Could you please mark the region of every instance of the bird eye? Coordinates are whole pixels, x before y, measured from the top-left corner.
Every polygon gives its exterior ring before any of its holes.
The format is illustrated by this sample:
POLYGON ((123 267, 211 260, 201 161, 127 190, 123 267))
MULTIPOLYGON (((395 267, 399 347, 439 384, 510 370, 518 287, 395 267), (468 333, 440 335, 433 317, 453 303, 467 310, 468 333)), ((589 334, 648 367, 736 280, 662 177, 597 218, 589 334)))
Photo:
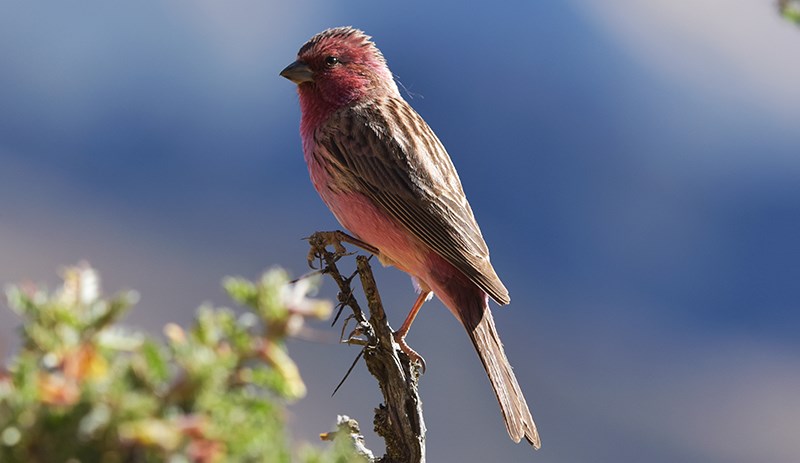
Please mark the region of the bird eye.
POLYGON ((333 56, 329 56, 325 58, 325 64, 328 66, 333 66, 339 63, 339 59, 337 57, 333 56))

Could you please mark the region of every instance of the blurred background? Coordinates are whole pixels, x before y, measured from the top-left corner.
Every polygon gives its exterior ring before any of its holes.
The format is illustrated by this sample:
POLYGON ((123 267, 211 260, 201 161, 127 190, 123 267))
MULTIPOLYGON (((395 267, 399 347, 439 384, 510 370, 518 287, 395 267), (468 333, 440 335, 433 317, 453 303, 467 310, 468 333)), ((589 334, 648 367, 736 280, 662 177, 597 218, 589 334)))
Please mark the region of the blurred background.
MULTIPOLYGON (((102 272, 107 292, 134 287, 143 295, 127 322, 157 334, 168 320, 187 324, 200 302, 226 303, 219 282, 225 274, 255 277, 265 268, 280 264, 298 275, 306 272, 304 235, 338 226, 311 187, 302 157, 298 132, 299 112, 294 85, 277 75, 307 38, 327 27, 352 24, 374 36, 411 102, 436 131, 453 158, 492 253, 492 261, 512 294, 512 305, 494 310, 496 321, 543 438, 541 452, 509 442, 493 394, 465 333, 438 301, 425 306, 408 339, 429 363, 420 385, 428 424, 428 461, 649 462, 800 462, 800 455, 800 149, 800 29, 781 19, 773 2, 748 0, 649 1, 583 0, 496 3, 299 1, 295 2, 146 0, 137 2, 16 3, 0 6, 0 282, 56 282, 60 266, 87 259, 102 272)), ((316 442, 318 433, 332 429, 337 413, 350 414, 368 430, 379 396, 373 380, 361 365, 333 399, 330 394, 358 351, 335 343, 340 329, 319 325, 316 342, 294 341, 290 347, 309 387, 309 396, 290 409, 295 439, 316 442)), ((407 276, 387 268, 376 275, 395 327, 416 298, 407 276)), ((0 314, 0 348, 13 350, 16 320, 5 308, 0 314)), ((333 285, 326 281, 322 295, 335 297, 333 285)), ((370 434, 367 445, 379 449, 380 440, 370 434)))

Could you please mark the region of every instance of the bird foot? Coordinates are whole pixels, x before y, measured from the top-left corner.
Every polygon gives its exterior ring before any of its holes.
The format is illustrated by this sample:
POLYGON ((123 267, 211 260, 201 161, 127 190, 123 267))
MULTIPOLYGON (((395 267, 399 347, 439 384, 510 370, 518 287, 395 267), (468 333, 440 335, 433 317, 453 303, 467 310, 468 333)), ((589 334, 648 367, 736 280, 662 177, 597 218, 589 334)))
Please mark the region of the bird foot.
POLYGON ((395 341, 399 346, 402 351, 409 357, 411 363, 418 362, 420 363, 422 373, 424 374, 426 370, 426 364, 424 358, 415 351, 406 343, 405 338, 405 333, 395 332, 393 335, 395 341))
POLYGON ((380 253, 378 249, 342 231, 332 231, 316 232, 307 238, 312 245, 307 257, 308 265, 312 268, 314 268, 313 262, 320 256, 327 246, 333 246, 335 255, 337 258, 348 254, 342 243, 348 243, 358 247, 374 255, 379 255, 380 253))

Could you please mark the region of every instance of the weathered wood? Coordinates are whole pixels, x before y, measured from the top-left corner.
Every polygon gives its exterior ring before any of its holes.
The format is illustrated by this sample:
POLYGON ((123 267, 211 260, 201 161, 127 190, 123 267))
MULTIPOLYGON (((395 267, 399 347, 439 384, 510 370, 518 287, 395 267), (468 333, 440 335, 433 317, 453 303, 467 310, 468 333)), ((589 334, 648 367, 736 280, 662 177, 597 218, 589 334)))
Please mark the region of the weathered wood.
POLYGON ((393 331, 388 322, 369 262, 369 258, 363 255, 356 256, 357 271, 347 279, 341 275, 336 263, 343 257, 348 255, 341 242, 360 244, 342 232, 317 232, 309 238, 311 249, 308 260, 320 260, 322 273, 328 275, 336 282, 339 289, 338 297, 341 307, 349 306, 358 325, 354 331, 361 339, 357 344, 364 344, 363 355, 370 373, 376 378, 385 402, 375 409, 375 432, 385 440, 386 454, 375 461, 382 463, 425 463, 425 428, 421 401, 418 390, 419 371, 416 364, 412 364, 394 340, 393 331), (365 317, 351 289, 352 278, 357 274, 360 279, 369 311, 369 321, 365 317), (332 246, 335 251, 328 251, 326 246, 332 246))

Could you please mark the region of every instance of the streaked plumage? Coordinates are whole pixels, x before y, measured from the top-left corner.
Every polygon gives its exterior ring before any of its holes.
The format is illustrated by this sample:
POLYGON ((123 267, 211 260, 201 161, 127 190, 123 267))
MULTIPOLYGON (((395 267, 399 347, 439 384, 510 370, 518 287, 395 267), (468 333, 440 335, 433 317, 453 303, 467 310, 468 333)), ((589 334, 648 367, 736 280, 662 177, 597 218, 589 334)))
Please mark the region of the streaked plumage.
POLYGON ((334 28, 316 35, 300 49, 297 61, 283 71, 282 75, 297 83, 302 113, 301 130, 304 154, 314 186, 342 225, 363 241, 379 249, 381 262, 396 266, 413 277, 422 291, 433 291, 466 328, 481 358, 501 406, 509 434, 518 443, 523 437, 538 449, 539 439, 532 418, 504 352, 488 306, 487 294, 500 304, 510 303, 508 292, 491 265, 488 250, 449 155, 432 130, 401 96, 381 53, 364 32, 351 28, 334 28))

